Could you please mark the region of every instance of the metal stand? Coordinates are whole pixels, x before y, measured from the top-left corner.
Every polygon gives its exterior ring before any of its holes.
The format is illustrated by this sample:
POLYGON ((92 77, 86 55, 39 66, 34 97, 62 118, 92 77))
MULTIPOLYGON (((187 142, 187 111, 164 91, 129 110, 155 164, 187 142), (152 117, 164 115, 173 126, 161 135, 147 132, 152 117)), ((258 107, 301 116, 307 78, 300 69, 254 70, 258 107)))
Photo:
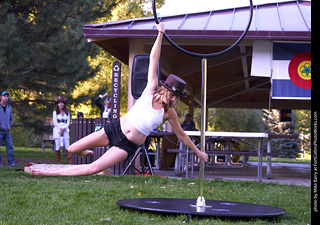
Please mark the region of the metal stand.
POLYGON ((122 175, 125 175, 128 170, 130 167, 131 166, 143 176, 147 173, 148 169, 153 177, 154 176, 154 172, 153 171, 152 166, 148 153, 147 148, 143 146, 137 151, 132 159, 126 168, 122 175), (134 166, 134 162, 138 155, 139 156, 141 152, 142 156, 142 163, 141 170, 140 170, 134 166), (145 163, 145 159, 147 159, 147 166, 145 163))

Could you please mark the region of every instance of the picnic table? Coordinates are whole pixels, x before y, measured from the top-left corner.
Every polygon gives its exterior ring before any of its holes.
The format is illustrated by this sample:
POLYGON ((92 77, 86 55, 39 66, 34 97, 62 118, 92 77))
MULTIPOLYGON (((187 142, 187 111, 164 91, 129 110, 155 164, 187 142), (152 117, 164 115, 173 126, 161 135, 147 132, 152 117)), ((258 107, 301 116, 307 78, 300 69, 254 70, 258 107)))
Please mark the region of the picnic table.
MULTIPOLYGON (((262 180, 262 160, 263 156, 267 156, 267 179, 271 178, 271 156, 277 156, 277 153, 271 153, 271 139, 276 138, 288 138, 297 139, 299 135, 280 135, 264 133, 242 132, 214 132, 209 131, 205 132, 206 140, 209 140, 213 142, 225 142, 226 148, 223 150, 216 150, 214 145, 206 145, 206 152, 210 157, 214 158, 218 156, 226 156, 224 166, 232 168, 242 168, 245 164, 249 156, 258 156, 257 179, 260 183, 262 180), (245 151, 233 150, 231 146, 234 141, 239 141, 244 143, 250 146, 254 151, 245 151), (238 155, 242 156, 242 160, 240 164, 232 163, 231 156, 238 155), (253 138, 258 139, 258 146, 255 146, 245 138, 253 138), (268 139, 267 152, 263 152, 263 140, 268 139)), ((191 177, 193 177, 194 165, 197 161, 194 153, 181 143, 180 142, 180 147, 166 150, 169 153, 176 153, 175 170, 176 174, 186 173, 186 177, 188 177, 188 169, 189 161, 190 159, 191 171, 191 177)), ((193 139, 199 138, 201 134, 200 131, 186 131, 186 134, 190 136, 193 139)), ((206 163, 206 166, 209 166, 209 163, 206 163)), ((219 163, 213 162, 214 165, 219 163)))

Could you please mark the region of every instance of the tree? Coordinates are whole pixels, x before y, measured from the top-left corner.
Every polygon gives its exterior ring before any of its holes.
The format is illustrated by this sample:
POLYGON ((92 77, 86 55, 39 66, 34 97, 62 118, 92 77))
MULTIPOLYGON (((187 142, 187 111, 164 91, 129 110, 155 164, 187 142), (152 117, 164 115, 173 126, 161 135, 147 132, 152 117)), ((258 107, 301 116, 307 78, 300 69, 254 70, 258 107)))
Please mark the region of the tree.
POLYGON ((74 87, 77 81, 84 80, 94 74, 87 61, 87 57, 97 55, 97 49, 92 46, 87 44, 85 39, 82 34, 82 25, 100 16, 111 13, 111 9, 115 6, 115 0, 105 1, 105 5, 98 4, 99 0, 65 1, 67 0, 45 1, 41 0, 31 1, 27 0, 19 1, 12 0, 1 4, 1 34, 1 42, 5 47, 1 54, 1 78, 6 77, 11 79, 1 79, 1 87, 7 89, 23 89, 29 96, 32 92, 35 98, 41 99, 51 93, 55 94, 63 92, 67 94, 71 91, 69 87, 74 87))
MULTIPOLYGON (((280 122, 280 115, 279 110, 274 109, 270 111, 264 110, 264 116, 263 120, 266 126, 266 132, 274 134, 294 134, 297 130, 296 122, 296 118, 294 117, 293 123, 289 122, 280 122)), ((285 138, 280 138, 282 139, 273 139, 272 142, 272 148, 274 148, 278 153, 279 151, 279 157, 287 157, 285 158, 299 157, 301 152, 299 144, 300 141, 298 140, 289 139, 285 138)))
POLYGON ((296 131, 299 132, 299 138, 301 139, 302 143, 301 142, 303 152, 311 152, 311 111, 309 110, 294 110, 295 115, 295 119, 297 126, 296 131))
MULTIPOLYGON (((137 1, 129 0, 79 0, 75 1, 65 0, 8 0, 0 4, 0 89, 10 92, 11 102, 15 110, 16 118, 15 123, 35 128, 37 132, 42 132, 41 127, 43 119, 51 116, 55 105, 54 100, 58 94, 66 96, 68 104, 78 103, 84 101, 89 101, 88 96, 78 95, 79 99, 72 98, 71 94, 77 84, 96 76, 101 70, 102 60, 95 66, 90 65, 89 59, 96 59, 97 55, 104 54, 99 47, 93 44, 88 44, 82 33, 82 25, 94 22, 100 19, 106 21, 116 16, 143 16, 149 14, 142 8, 152 0, 141 0, 137 1), (119 8, 124 9, 119 12, 119 8)), ((88 94, 98 92, 94 91, 88 94)))
POLYGON ((48 1, 40 0, 28 1, 30 0, 10 0, 0 4, 0 18, 1 22, 0 33, 0 41, 1 45, 0 58, 0 83, 1 89, 9 91, 13 100, 12 105, 14 106, 18 121, 27 126, 41 128, 43 116, 52 113, 53 100, 59 94, 68 96, 78 81, 84 80, 94 75, 95 71, 91 67, 87 61, 88 56, 94 57, 98 52, 96 46, 88 45, 82 34, 82 25, 91 21, 100 16, 112 13, 111 9, 115 7, 117 0, 104 1, 102 5, 99 0, 81 0, 77 1, 57 0, 48 1))
POLYGON ((262 116, 261 110, 247 109, 235 109, 217 108, 215 109, 211 109, 212 113, 209 113, 209 117, 208 121, 214 129, 216 131, 239 132, 239 131, 252 132, 259 132, 263 131, 263 124, 261 120, 262 116))

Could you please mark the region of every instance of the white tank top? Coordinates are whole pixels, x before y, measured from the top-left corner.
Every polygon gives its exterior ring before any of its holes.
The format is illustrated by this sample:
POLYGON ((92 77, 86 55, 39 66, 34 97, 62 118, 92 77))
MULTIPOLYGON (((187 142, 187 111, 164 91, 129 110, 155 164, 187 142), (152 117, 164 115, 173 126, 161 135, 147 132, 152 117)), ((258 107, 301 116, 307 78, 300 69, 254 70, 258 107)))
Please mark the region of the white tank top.
POLYGON ((155 110, 152 105, 152 100, 154 95, 150 94, 152 95, 146 95, 142 96, 138 99, 134 105, 126 115, 126 117, 135 128, 140 131, 143 135, 148 136, 153 129, 156 129, 163 121, 164 111, 163 107, 161 110, 155 110))

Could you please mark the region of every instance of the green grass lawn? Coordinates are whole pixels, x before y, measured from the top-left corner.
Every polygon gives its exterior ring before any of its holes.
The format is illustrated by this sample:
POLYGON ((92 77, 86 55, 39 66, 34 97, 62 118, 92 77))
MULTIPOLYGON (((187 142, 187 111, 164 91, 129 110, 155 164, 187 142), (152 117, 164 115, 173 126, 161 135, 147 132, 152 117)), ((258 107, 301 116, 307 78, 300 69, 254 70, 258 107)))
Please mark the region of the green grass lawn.
MULTIPOLYGON (((188 219, 185 215, 172 216, 129 210, 121 210, 115 202, 120 199, 133 198, 197 198, 199 194, 199 188, 198 179, 184 179, 180 180, 160 177, 122 176, 106 176, 60 177, 39 178, 21 171, 15 171, 16 167, 0 167, 0 224, 181 224, 188 219)), ((206 199, 234 201, 268 205, 283 208, 288 212, 284 215, 276 218, 277 224, 311 224, 311 218, 310 187, 253 182, 239 181, 205 180, 204 187, 204 195, 206 199)), ((263 219, 242 220, 211 218, 197 218, 193 217, 190 224, 265 224, 269 222, 263 219)))
MULTIPOLYGON (((311 155, 307 155, 303 158, 286 158, 272 157, 271 159, 272 163, 292 163, 307 164, 311 164, 311 155)), ((258 162, 258 157, 254 156, 250 156, 249 159, 249 161, 254 162, 258 162)), ((266 162, 267 160, 267 158, 265 157, 263 157, 263 162, 266 162)))
MULTIPOLYGON (((182 224, 188 220, 186 215, 166 215, 136 211, 127 209, 123 210, 116 204, 116 200, 130 198, 187 198, 196 199, 199 194, 199 179, 174 179, 158 177, 124 176, 100 176, 68 177, 55 177, 43 178, 35 177, 22 171, 15 170, 23 168, 23 164, 18 167, 4 166, 0 168, 0 224, 133 224, 182 224)), ((204 189, 204 195, 206 199, 234 201, 268 205, 283 208, 288 212, 284 215, 276 218, 276 224, 311 224, 311 188, 303 186, 285 185, 270 183, 261 183, 254 181, 239 181, 205 180, 204 189)), ((199 217, 193 217, 190 224, 265 224, 270 223, 265 219, 243 220, 199 217)), ((40 149, 15 147, 15 158, 23 157, 54 160, 54 156, 49 149, 43 154, 40 149)), ((2 146, 2 155, 6 154, 2 146)))
MULTIPOLYGON (((46 148, 44 153, 43 151, 42 153, 41 148, 23 147, 14 147, 14 156, 16 157, 33 158, 46 159, 50 159, 54 157, 54 155, 55 154, 51 153, 51 149, 47 148, 46 148)), ((6 154, 5 149, 2 145, 1 149, 3 151, 1 152, 6 154)))

